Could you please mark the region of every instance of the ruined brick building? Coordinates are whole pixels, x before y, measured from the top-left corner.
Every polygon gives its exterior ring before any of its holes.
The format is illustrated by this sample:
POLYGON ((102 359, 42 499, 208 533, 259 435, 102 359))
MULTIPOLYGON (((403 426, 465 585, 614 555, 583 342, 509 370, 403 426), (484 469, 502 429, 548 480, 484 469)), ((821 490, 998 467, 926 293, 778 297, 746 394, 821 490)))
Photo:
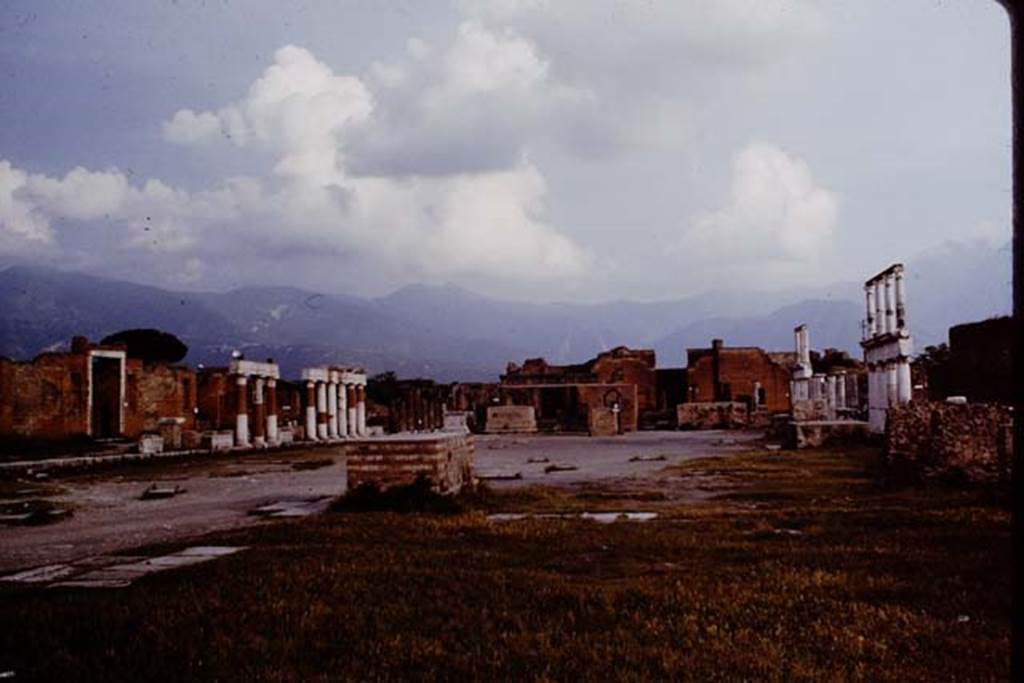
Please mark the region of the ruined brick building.
POLYGON ((54 441, 89 436, 95 439, 136 438, 144 432, 159 430, 161 420, 173 419, 185 429, 194 429, 197 382, 194 371, 187 367, 162 363, 149 363, 128 356, 125 346, 91 344, 85 337, 74 337, 69 351, 41 354, 31 361, 23 362, 0 358, 0 436, 54 441))
MULTIPOLYGON (((606 411, 614 413, 618 433, 659 425, 671 427, 676 404, 680 401, 683 393, 682 369, 657 369, 654 351, 620 346, 598 355, 585 363, 569 365, 551 365, 541 358, 528 359, 521 365, 510 363, 500 382, 499 402, 534 406, 539 430, 547 431, 595 432, 594 419, 606 411)), ((598 427, 598 431, 608 431, 607 427, 598 427)))
POLYGON ((793 352, 767 352, 757 347, 726 347, 722 339, 715 339, 709 348, 692 348, 687 350, 687 402, 693 403, 706 402, 733 402, 745 404, 749 409, 761 409, 771 412, 788 412, 790 408, 790 379, 797 362, 797 354, 793 352))

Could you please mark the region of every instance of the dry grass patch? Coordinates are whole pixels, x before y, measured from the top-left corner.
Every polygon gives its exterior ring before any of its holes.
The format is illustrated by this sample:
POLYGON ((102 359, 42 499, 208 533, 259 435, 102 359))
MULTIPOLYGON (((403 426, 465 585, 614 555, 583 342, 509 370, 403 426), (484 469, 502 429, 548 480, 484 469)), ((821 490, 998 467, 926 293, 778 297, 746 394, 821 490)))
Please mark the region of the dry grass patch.
POLYGON ((664 480, 711 472, 728 486, 729 497, 694 506, 663 499, 646 501, 663 516, 652 522, 600 524, 563 518, 490 523, 488 512, 593 510, 599 486, 582 489, 531 488, 466 496, 459 514, 348 512, 217 535, 207 541, 253 548, 218 562, 152 577, 118 592, 48 591, 0 593, 0 670, 15 670, 19 678, 194 679, 734 680, 755 678, 777 680, 987 680, 1006 677, 1009 658, 1009 513, 980 491, 878 489, 864 472, 872 453, 823 453, 752 455, 683 464, 663 472, 664 480))

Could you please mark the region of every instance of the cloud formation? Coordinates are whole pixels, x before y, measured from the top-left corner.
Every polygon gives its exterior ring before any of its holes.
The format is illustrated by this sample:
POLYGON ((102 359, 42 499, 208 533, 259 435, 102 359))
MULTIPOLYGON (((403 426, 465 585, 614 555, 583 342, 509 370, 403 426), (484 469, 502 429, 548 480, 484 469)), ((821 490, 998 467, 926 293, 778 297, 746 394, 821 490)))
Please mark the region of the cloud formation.
POLYGON ((698 212, 684 238, 682 249, 693 260, 709 264, 727 262, 731 265, 790 266, 809 273, 814 271, 820 258, 829 247, 838 221, 839 203, 835 193, 818 185, 806 161, 771 144, 757 143, 748 146, 737 154, 733 164, 729 203, 718 210, 698 212))
MULTIPOLYGON (((264 175, 224 179, 212 190, 189 191, 152 179, 136 186, 118 169, 98 171, 77 167, 61 178, 29 174, 4 161, 0 167, 0 222, 5 236, 0 248, 10 252, 15 242, 60 243, 55 218, 120 230, 119 249, 177 254, 184 281, 197 281, 208 270, 207 262, 251 252, 336 254, 369 267, 374 263, 427 278, 483 277, 513 282, 567 281, 583 276, 590 261, 586 251, 546 221, 546 179, 515 142, 499 163, 455 165, 442 173, 358 173, 348 166, 353 140, 380 125, 376 100, 367 81, 355 76, 337 74, 305 48, 285 45, 242 98, 213 111, 179 110, 162 125, 166 142, 193 147, 255 148, 273 155, 273 167, 264 175)), ((440 119, 454 101, 512 101, 545 80, 545 64, 527 43, 466 24, 450 50, 436 58, 443 77, 415 87, 413 96, 423 112, 435 108, 440 119)), ((413 59, 426 59, 430 49, 425 44, 411 44, 413 59)), ((370 82, 384 89, 387 69, 380 66, 370 82)), ((393 79, 409 79, 402 66, 391 70, 393 79)))

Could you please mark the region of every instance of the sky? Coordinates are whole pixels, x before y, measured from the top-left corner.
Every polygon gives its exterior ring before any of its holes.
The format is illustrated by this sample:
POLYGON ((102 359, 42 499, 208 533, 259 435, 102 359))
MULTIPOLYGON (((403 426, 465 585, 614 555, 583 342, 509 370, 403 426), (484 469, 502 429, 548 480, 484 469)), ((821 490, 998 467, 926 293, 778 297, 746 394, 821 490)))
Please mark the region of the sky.
POLYGON ((143 1, 6 1, 0 5, 0 265, 42 264, 175 288, 222 290, 245 285, 284 285, 371 297, 414 283, 451 283, 495 297, 543 301, 665 300, 718 288, 781 289, 863 278, 950 240, 1004 243, 1011 235, 1011 128, 1009 28, 1004 10, 992 0, 834 0, 519 0, 143 1))

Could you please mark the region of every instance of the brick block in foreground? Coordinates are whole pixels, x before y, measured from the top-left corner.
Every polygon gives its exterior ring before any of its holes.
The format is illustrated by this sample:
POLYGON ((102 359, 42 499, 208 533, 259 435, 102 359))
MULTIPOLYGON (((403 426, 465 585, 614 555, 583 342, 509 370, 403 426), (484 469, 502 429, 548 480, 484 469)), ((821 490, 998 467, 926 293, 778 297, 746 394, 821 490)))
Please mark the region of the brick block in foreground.
POLYGON ((348 486, 351 490, 363 485, 375 485, 381 490, 414 483, 420 476, 426 477, 434 491, 444 494, 454 494, 473 483, 475 449, 473 436, 468 434, 440 433, 402 434, 353 442, 346 445, 348 486))

